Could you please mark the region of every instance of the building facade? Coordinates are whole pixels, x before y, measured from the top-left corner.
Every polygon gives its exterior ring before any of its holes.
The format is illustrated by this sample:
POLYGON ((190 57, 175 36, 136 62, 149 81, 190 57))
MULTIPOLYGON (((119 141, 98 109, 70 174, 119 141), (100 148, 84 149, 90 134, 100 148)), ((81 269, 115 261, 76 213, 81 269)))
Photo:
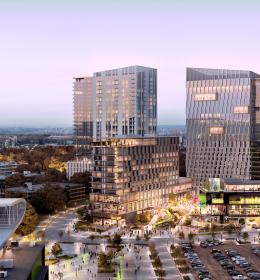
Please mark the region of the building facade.
POLYGON ((78 78, 74 78, 73 93, 73 106, 74 126, 74 130, 76 149, 76 156, 85 156, 89 155, 89 151, 88 147, 91 140, 93 136, 93 108, 92 110, 93 104, 93 96, 92 91, 93 81, 92 77, 82 77, 78 78))
POLYGON ((3 161, 1 162, 0 163, 0 176, 6 176, 10 175, 14 172, 16 171, 17 167, 18 166, 16 162, 12 161, 3 161))
POLYGON ((77 159, 72 161, 68 161, 66 165, 66 175, 68 179, 69 181, 73 175, 77 173, 82 173, 91 170, 92 164, 91 160, 88 158, 84 158, 80 159, 77 159))
POLYGON ((209 178, 225 178, 248 179, 255 179, 260 178, 260 150, 259 146, 260 134, 260 76, 254 72, 246 71, 215 69, 187 68, 186 89, 187 94, 186 105, 187 147, 186 166, 187 172, 187 176, 193 179, 194 185, 198 187, 203 185, 209 178))
POLYGON ((139 66, 131 66, 123 68, 99 72, 94 73, 93 81, 94 83, 94 98, 95 102, 93 110, 94 116, 94 139, 98 140, 102 139, 112 138, 116 136, 155 136, 157 125, 157 71, 156 69, 139 66))
POLYGON ((211 206, 211 214, 213 215, 226 217, 230 219, 249 218, 253 220, 252 218, 257 218, 258 221, 260 221, 260 180, 249 180, 227 179, 223 179, 223 190, 217 191, 210 191, 206 193, 206 198, 207 204, 211 206))
POLYGON ((168 203, 168 198, 169 194, 174 193, 182 195, 187 192, 191 192, 191 180, 179 178, 178 151, 179 137, 155 137, 147 138, 143 137, 141 138, 120 138, 97 142, 92 143, 93 148, 92 153, 93 168, 92 173, 92 191, 90 195, 92 214, 95 222, 104 225, 110 225, 114 223, 132 221, 136 214, 146 210, 150 210, 154 208, 166 207, 168 203))
POLYGON ((90 140, 102 140, 120 136, 155 136, 157 127, 157 71, 156 69, 139 66, 128 67, 98 72, 94 73, 92 77, 84 77, 74 78, 74 84, 73 88, 74 96, 74 103, 73 107, 74 113, 74 133, 76 140, 77 156, 89 156, 89 146, 90 140))

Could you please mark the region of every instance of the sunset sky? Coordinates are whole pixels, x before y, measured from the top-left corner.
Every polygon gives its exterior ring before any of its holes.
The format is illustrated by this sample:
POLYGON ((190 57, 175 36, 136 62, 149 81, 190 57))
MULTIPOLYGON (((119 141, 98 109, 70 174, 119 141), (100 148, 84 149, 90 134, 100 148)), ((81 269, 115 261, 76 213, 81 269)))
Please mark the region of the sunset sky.
POLYGON ((158 120, 160 124, 185 124, 185 67, 225 68, 250 70, 260 73, 260 1, 219 1, 169 1, 163 0, 101 1, 53 0, 46 1, 0 0, 0 126, 72 126, 72 77, 90 75, 97 71, 133 65, 140 65, 158 68, 158 120))

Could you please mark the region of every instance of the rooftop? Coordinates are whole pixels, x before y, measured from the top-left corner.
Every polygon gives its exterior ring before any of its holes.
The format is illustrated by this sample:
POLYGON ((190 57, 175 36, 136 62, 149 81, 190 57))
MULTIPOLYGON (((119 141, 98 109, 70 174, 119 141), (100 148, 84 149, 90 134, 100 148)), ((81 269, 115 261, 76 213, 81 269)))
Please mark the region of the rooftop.
POLYGON ((0 161, 0 168, 3 167, 7 167, 11 166, 11 167, 15 166, 16 168, 17 164, 17 163, 13 161, 0 161))
POLYGON ((2 248, 7 241, 15 231, 22 221, 26 210, 26 201, 22 198, 0 198, 0 248, 2 248))
MULTIPOLYGON (((8 279, 27 280, 37 259, 39 255, 41 255, 43 248, 44 250, 44 245, 37 245, 33 247, 30 247, 26 245, 21 245, 17 248, 11 250, 7 250, 5 253, 4 257, 6 259, 14 259, 14 268, 10 269, 8 269, 8 279)), ((3 257, 0 254, 0 258, 4 258, 3 257)))
POLYGON ((234 185, 232 184, 241 185, 260 185, 260 180, 251 180, 247 179, 249 180, 235 179, 223 179, 224 184, 229 185, 234 185))
POLYGON ((186 75, 187 81, 206 80, 212 80, 229 79, 250 78, 259 78, 260 76, 260 75, 251 71, 242 70, 238 70, 218 69, 198 68, 192 68, 188 67, 186 70, 186 75))
POLYGON ((0 198, 0 207, 12 206, 20 202, 24 202, 24 199, 22 198, 0 198))
MULTIPOLYGON (((30 193, 35 192, 43 188, 49 184, 34 184, 36 185, 20 186, 7 188, 6 191, 16 192, 25 193, 30 193)), ((63 188, 70 187, 82 186, 82 184, 74 183, 65 183, 55 182, 51 182, 50 185, 58 185, 63 188)))

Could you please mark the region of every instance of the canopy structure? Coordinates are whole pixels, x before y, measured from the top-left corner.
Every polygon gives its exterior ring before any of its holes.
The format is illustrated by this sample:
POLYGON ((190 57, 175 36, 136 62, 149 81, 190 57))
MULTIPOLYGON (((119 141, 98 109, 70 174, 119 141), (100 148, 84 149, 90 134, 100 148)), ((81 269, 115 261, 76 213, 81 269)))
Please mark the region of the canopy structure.
POLYGON ((21 223, 25 214, 26 208, 26 203, 25 199, 21 198, 0 198, 0 250, 4 246, 7 241, 12 235, 21 223))

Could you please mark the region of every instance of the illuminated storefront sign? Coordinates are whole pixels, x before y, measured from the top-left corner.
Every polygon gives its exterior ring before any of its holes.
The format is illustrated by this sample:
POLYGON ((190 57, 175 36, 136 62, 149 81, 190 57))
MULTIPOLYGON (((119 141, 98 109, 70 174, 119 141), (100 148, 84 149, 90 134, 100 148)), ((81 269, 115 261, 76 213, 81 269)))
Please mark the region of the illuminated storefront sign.
POLYGON ((212 204, 224 204, 224 199, 222 198, 212 198, 212 204))
POLYGON ((229 203, 232 204, 260 204, 260 197, 230 197, 229 203))

